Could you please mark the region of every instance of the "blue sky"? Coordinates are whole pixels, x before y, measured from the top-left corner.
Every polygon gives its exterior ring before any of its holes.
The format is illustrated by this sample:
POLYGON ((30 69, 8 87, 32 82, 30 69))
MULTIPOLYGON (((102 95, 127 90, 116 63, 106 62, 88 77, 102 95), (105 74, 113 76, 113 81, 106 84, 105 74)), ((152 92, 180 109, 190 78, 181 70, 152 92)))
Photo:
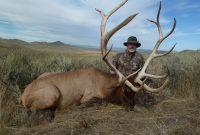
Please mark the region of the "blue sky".
MULTIPOLYGON (((100 34, 99 28, 101 19, 100 15, 93 8, 99 8, 107 12, 123 0, 55 0, 0 0, 0 37, 7 38, 16 38, 28 41, 60 41, 76 45, 99 46, 100 34)), ((172 26, 174 16, 177 20, 177 26, 173 35, 162 44, 161 49, 165 50, 170 48, 174 43, 178 43, 175 49, 177 51, 188 49, 194 49, 192 50, 200 49, 200 0, 162 0, 161 23, 165 34, 172 26)), ((159 3, 159 0, 129 0, 126 5, 116 12, 109 20, 107 26, 107 31, 119 23, 125 18, 134 13, 139 13, 139 15, 129 24, 114 35, 108 44, 113 44, 115 48, 123 47, 123 42, 127 40, 128 37, 132 35, 137 36, 142 45, 140 49, 152 49, 158 37, 158 33, 156 27, 152 24, 145 20, 148 18, 151 19, 155 19, 159 3)))

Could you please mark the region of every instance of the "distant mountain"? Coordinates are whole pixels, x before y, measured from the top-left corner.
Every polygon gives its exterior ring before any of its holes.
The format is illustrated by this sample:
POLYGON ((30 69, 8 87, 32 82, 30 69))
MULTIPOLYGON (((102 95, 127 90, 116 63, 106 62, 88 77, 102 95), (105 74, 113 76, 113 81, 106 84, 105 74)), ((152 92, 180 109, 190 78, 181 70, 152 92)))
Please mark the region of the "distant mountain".
POLYGON ((15 39, 4 39, 0 38, 0 57, 5 57, 10 51, 14 51, 20 49, 21 49, 24 51, 29 51, 45 53, 49 53, 61 55, 76 56, 96 56, 94 57, 100 56, 100 52, 99 50, 82 48, 77 46, 73 46, 59 41, 51 42, 26 42, 21 40, 15 39))
MULTIPOLYGON (((0 38, 0 45, 1 47, 6 45, 6 47, 15 47, 13 48, 20 47, 27 47, 31 46, 34 47, 34 46, 39 48, 43 48, 43 49, 47 47, 53 48, 52 47, 56 48, 60 48, 67 49, 65 48, 76 49, 88 49, 92 50, 99 51, 99 47, 97 46, 81 45, 73 45, 61 42, 62 41, 48 42, 27 42, 22 40, 16 39, 8 39, 0 38)), ((124 51, 126 49, 124 48, 113 48, 113 51, 120 52, 124 51)), ((145 49, 138 49, 139 52, 145 52, 149 53, 153 50, 145 49)), ((184 52, 193 51, 191 50, 183 50, 185 51, 181 51, 184 52)), ((159 50, 159 52, 167 52, 165 51, 159 50)))
POLYGON ((54 41, 56 42, 52 42, 48 44, 57 45, 61 45, 61 46, 66 44, 62 43, 64 42, 58 41, 54 41))
POLYGON ((22 40, 16 39, 8 39, 0 38, 0 46, 13 47, 28 46, 35 46, 35 45, 39 46, 37 45, 42 46, 56 46, 54 47, 62 46, 67 47, 65 46, 75 47, 77 47, 69 44, 66 44, 60 41, 50 42, 42 42, 38 41, 32 42, 27 42, 22 40))
POLYGON ((179 53, 181 53, 192 52, 192 50, 184 50, 179 53))
POLYGON ((35 42, 30 42, 31 45, 36 45, 41 44, 39 45, 44 45, 48 44, 48 42, 44 42, 34 41, 35 42))
POLYGON ((29 43, 18 39, 8 39, 0 38, 0 46, 6 45, 8 47, 17 47, 27 45, 29 45, 29 43))
MULTIPOLYGON (((99 50, 99 47, 97 46, 81 45, 79 45, 77 46, 81 48, 92 49, 99 50)), ((118 52, 122 52, 127 48, 114 48, 111 50, 118 52)), ((139 52, 150 52, 153 50, 147 49, 138 49, 139 52)))

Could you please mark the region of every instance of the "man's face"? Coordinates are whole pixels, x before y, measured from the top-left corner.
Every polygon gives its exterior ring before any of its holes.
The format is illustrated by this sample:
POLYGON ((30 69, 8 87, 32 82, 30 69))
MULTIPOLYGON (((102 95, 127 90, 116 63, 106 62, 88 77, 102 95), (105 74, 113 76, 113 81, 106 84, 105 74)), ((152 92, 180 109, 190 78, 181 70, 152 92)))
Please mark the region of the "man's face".
POLYGON ((136 51, 137 45, 138 44, 127 44, 127 48, 130 53, 132 53, 136 51))

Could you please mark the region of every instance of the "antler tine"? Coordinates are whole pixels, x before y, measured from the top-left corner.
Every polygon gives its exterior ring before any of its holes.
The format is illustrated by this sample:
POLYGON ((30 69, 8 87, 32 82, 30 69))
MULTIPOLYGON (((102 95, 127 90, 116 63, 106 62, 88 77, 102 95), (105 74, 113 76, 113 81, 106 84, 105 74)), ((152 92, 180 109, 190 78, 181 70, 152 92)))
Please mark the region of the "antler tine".
POLYGON ((107 16, 107 19, 115 12, 125 4, 128 0, 124 0, 123 2, 118 5, 109 12, 107 16))
POLYGON ((147 19, 147 21, 148 21, 155 24, 156 26, 157 24, 158 23, 150 19, 147 19))
POLYGON ((110 48, 102 58, 103 59, 105 59, 112 49, 113 45, 113 43, 110 48))
POLYGON ((155 93, 158 92, 164 88, 167 84, 169 80, 169 77, 167 77, 161 87, 157 88, 152 88, 145 84, 144 83, 144 87, 147 91, 155 93))
POLYGON ((161 44, 162 42, 163 41, 173 33, 175 29, 176 25, 176 19, 174 18, 173 26, 169 33, 161 39, 161 44))
POLYGON ((157 25, 159 33, 159 37, 162 38, 163 37, 163 33, 160 25, 160 19, 159 21, 160 17, 161 7, 162 5, 160 0, 159 9, 157 15, 157 25))
POLYGON ((145 77, 153 78, 158 79, 162 79, 167 77, 168 75, 169 77, 169 72, 170 74, 168 67, 167 69, 167 73, 164 75, 154 75, 145 73, 145 77))
POLYGON ((169 54, 173 51, 176 46, 176 43, 168 52, 161 54, 156 54, 156 57, 161 57, 169 54))
POLYGON ((148 77, 158 79, 162 79, 167 77, 168 75, 169 74, 161 75, 157 75, 147 74, 146 72, 145 76, 148 77))
POLYGON ((134 18, 139 14, 137 13, 128 17, 118 25, 108 32, 106 33, 105 38, 105 44, 106 46, 109 40, 113 35, 115 33, 130 22, 131 22, 133 18, 134 18))
POLYGON ((160 17, 161 7, 161 2, 160 0, 159 8, 157 13, 157 17, 156 21, 155 21, 148 19, 147 20, 152 23, 153 23, 157 26, 159 34, 159 38, 160 40, 163 36, 163 34, 160 24, 160 19, 159 21, 160 17))
POLYGON ((100 9, 95 8, 96 11, 100 13, 102 17, 105 16, 105 13, 100 9))

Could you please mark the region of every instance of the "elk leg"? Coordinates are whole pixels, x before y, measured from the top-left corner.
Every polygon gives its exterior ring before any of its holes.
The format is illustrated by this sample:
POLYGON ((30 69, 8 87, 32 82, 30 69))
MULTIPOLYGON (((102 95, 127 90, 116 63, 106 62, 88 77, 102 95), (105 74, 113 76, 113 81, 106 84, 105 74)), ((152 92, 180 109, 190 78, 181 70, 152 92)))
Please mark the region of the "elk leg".
POLYGON ((94 99, 94 96, 90 94, 86 95, 83 95, 83 96, 80 101, 81 105, 82 104, 89 102, 93 97, 94 99))
POLYGON ((102 99, 100 98, 98 98, 92 95, 93 94, 89 94, 86 96, 84 95, 81 99, 80 103, 81 103, 80 107, 82 108, 89 107, 95 105, 93 104, 101 101, 102 103, 102 99))
POLYGON ((45 87, 40 89, 36 91, 31 95, 30 100, 32 101, 31 106, 31 108, 33 108, 37 110, 41 110, 46 109, 50 107, 53 107, 57 105, 60 95, 60 93, 58 89, 54 86, 48 86, 50 87, 45 87))
POLYGON ((47 108, 43 110, 41 110, 42 115, 45 117, 48 122, 52 122, 54 120, 55 116, 56 107, 50 107, 48 108, 47 108))

